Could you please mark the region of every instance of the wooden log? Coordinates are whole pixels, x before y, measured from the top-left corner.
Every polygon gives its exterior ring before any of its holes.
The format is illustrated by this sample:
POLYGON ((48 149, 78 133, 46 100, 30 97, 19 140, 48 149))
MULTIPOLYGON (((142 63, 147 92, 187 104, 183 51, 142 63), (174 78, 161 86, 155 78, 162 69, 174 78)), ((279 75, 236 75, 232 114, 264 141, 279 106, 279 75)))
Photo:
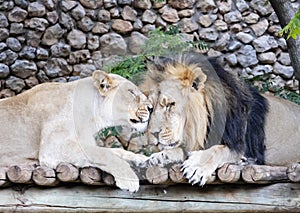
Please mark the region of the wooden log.
POLYGON ((102 183, 101 180, 101 171, 99 169, 92 167, 85 167, 81 169, 80 174, 80 179, 82 183, 90 185, 104 185, 103 181, 102 183))
POLYGON ((79 169, 73 165, 69 163, 60 163, 57 167, 56 169, 57 177, 61 182, 77 182, 79 178, 79 169))
POLYGON ((20 183, 27 184, 32 183, 32 179, 31 181, 33 170, 34 170, 34 166, 30 165, 17 165, 9 167, 7 172, 7 176, 10 181, 14 183, 20 183))
POLYGON ((283 181, 284 182, 288 181, 289 179, 287 175, 287 167, 281 166, 276 166, 256 165, 248 165, 243 168, 242 173, 242 177, 245 182, 250 183, 266 183, 283 181))
POLYGON ((115 181, 114 177, 110 174, 105 172, 103 172, 102 176, 102 180, 106 185, 113 186, 115 185, 115 181))
POLYGON ((8 185, 9 185, 9 180, 8 180, 6 175, 8 168, 6 167, 0 167, 0 187, 4 187, 8 185))
POLYGON ((291 164, 288 168, 287 173, 289 179, 294 182, 300 182, 300 163, 295 163, 291 164))
POLYGON ((233 183, 238 182, 241 176, 241 171, 242 167, 240 165, 232 164, 226 164, 217 170, 218 179, 219 178, 221 182, 228 183, 233 183))
POLYGON ((33 173, 32 178, 34 182, 38 185, 43 186, 54 186, 58 184, 60 182, 56 179, 56 175, 54 169, 47 167, 41 166, 39 166, 33 170, 33 173))
POLYGON ((170 178, 172 182, 177 183, 188 183, 187 179, 184 176, 182 171, 181 170, 181 164, 174 164, 174 166, 173 164, 169 170, 169 178, 170 178))
POLYGON ((153 184, 161 184, 165 183, 168 179, 168 169, 166 168, 155 166, 151 166, 153 167, 148 167, 146 171, 146 177, 149 182, 153 184))

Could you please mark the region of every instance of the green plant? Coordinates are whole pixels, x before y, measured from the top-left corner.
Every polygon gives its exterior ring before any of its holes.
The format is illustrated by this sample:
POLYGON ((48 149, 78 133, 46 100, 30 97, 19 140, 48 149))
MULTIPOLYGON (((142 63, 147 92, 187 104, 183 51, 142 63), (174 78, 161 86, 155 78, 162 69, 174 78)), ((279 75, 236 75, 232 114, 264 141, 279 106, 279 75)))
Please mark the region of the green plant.
POLYGON ((300 7, 294 16, 286 26, 279 32, 280 36, 284 35, 282 34, 287 34, 287 38, 288 40, 291 36, 295 40, 300 33, 300 7))

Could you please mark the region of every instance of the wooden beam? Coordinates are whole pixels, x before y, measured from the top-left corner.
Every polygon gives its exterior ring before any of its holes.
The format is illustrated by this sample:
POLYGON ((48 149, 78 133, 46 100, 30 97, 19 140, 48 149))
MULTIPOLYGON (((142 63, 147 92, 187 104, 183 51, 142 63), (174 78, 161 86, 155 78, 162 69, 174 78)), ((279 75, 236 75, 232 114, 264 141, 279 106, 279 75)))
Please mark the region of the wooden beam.
POLYGON ((300 183, 278 183, 273 185, 247 184, 235 184, 209 185, 202 187, 186 185, 143 185, 137 193, 131 193, 107 186, 88 186, 80 185, 64 186, 49 188, 34 187, 20 191, 16 191, 11 188, 0 189, 0 211, 12 211, 41 212, 76 212, 80 211, 89 212, 97 212, 101 211, 110 212, 179 212, 187 211, 192 212, 300 212, 300 183))

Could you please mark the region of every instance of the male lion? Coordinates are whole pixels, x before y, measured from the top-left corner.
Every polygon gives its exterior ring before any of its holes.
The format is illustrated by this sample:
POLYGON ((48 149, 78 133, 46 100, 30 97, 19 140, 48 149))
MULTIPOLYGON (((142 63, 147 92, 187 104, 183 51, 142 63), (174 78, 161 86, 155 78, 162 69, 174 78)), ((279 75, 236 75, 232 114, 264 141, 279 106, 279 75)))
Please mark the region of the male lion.
POLYGON ((213 58, 209 60, 197 53, 187 52, 182 54, 169 57, 156 58, 149 64, 145 80, 141 87, 144 92, 148 93, 153 102, 154 108, 148 127, 150 142, 154 143, 163 151, 153 154, 147 162, 153 164, 164 164, 184 159, 181 147, 190 154, 183 164, 183 171, 190 183, 204 185, 216 169, 227 163, 238 162, 245 159, 258 164, 283 165, 300 160, 300 107, 293 103, 270 96, 260 94, 254 89, 240 81, 230 73, 223 70, 213 58))
MULTIPOLYGON (((0 128, 0 166, 8 166, 22 164, 32 165, 37 164, 54 168, 61 162, 69 162, 79 167, 92 166, 97 167, 113 175, 119 188, 131 191, 137 191, 139 187, 139 179, 124 159, 133 159, 132 153, 122 150, 105 148, 97 146, 94 136, 97 131, 106 127, 117 126, 122 126, 124 130, 120 136, 125 140, 129 139, 131 132, 143 132, 147 127, 151 106, 145 95, 141 93, 133 83, 115 74, 108 74, 102 71, 94 71, 93 76, 69 83, 44 83, 14 97, 0 100, 0 113, 1 117, 0 128)), ((141 156, 134 155, 134 161, 145 159, 141 156)))

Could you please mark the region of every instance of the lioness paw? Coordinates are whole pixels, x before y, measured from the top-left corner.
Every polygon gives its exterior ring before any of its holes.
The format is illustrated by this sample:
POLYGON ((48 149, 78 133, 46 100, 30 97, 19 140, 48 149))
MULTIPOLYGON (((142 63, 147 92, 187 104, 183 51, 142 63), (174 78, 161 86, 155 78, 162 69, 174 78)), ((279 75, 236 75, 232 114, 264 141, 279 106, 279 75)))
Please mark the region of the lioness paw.
POLYGON ((133 192, 137 192, 139 189, 139 181, 138 177, 134 178, 127 179, 125 178, 117 178, 115 177, 116 186, 123 190, 126 190, 133 193, 133 192))
POLYGON ((201 186, 205 185, 208 181, 213 179, 213 175, 215 171, 218 167, 218 164, 209 158, 205 158, 208 157, 206 152, 205 154, 205 151, 195 151, 190 154, 189 158, 185 161, 184 162, 182 166, 182 170, 184 175, 188 180, 190 184, 195 185, 193 184, 198 184, 201 186))

